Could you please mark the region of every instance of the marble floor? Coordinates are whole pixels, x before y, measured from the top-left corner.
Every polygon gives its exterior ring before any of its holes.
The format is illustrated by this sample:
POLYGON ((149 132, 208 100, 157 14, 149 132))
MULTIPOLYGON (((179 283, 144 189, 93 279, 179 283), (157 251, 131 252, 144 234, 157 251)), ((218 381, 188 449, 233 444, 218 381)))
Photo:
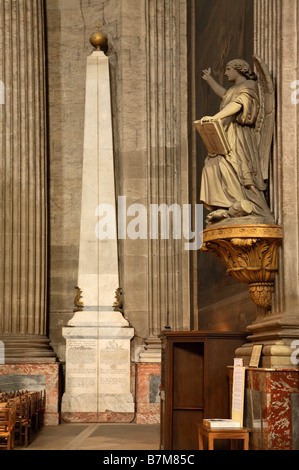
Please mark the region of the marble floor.
POLYGON ((69 424, 63 423, 58 426, 47 426, 42 428, 37 435, 33 438, 31 444, 26 448, 17 446, 15 450, 158 450, 160 437, 160 425, 122 424, 116 424, 112 423, 106 424, 99 424, 95 423, 89 424, 79 423, 69 424))

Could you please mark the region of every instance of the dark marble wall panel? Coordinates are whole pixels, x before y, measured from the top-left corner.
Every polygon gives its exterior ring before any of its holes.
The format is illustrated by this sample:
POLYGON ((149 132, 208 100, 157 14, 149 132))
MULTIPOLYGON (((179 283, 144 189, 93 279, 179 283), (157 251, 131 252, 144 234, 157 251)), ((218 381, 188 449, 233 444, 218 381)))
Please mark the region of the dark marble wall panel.
POLYGON ((46 375, 2 375, 0 378, 0 390, 3 392, 10 392, 20 390, 36 391, 46 390, 46 375))
POLYGON ((161 377, 158 375, 150 375, 149 390, 150 395, 149 400, 150 403, 160 403, 159 388, 161 381, 161 377))

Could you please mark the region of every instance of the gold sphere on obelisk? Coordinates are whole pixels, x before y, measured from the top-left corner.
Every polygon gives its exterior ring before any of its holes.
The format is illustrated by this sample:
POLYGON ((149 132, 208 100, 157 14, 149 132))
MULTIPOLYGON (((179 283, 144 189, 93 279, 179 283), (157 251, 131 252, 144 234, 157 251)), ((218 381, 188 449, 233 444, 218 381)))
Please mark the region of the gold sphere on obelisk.
MULTIPOLYGON (((106 47, 107 49, 108 44, 108 40, 106 35, 99 31, 97 31, 91 35, 90 40, 91 45, 97 49, 98 51, 105 50, 106 47)), ((101 26, 102 25, 97 25, 98 30, 101 26)))

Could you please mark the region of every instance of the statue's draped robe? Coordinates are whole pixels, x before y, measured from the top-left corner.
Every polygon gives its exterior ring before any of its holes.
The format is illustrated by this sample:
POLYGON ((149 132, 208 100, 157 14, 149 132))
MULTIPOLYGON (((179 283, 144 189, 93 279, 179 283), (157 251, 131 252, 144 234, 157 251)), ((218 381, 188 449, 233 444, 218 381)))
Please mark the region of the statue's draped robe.
POLYGON ((243 107, 237 114, 221 120, 226 133, 231 150, 227 156, 207 156, 202 174, 200 201, 209 210, 214 210, 220 208, 228 209, 233 204, 243 200, 251 201, 254 215, 269 216, 270 212, 263 193, 266 187, 262 175, 255 126, 259 111, 259 96, 257 82, 249 80, 241 84, 232 86, 222 98, 221 109, 230 103, 238 103, 243 107))

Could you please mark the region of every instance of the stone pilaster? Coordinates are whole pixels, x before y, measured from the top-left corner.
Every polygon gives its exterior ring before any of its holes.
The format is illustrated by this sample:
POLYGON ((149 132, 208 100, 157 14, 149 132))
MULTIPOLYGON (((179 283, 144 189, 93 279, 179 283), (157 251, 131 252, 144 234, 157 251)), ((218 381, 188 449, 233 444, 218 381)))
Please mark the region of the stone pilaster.
POLYGON ((254 324, 248 328, 252 334, 250 340, 254 343, 263 343, 263 366, 291 366, 292 342, 299 337, 299 315, 298 311, 299 299, 298 269, 299 251, 298 174, 298 105, 295 94, 297 87, 295 81, 299 79, 298 74, 298 22, 299 4, 298 0, 255 0, 255 31, 254 52, 265 60, 272 75, 276 90, 276 122, 273 146, 273 155, 269 179, 271 207, 276 223, 283 226, 283 243, 280 251, 278 273, 275 280, 275 291, 272 301, 272 309, 269 315, 259 316, 254 324))
POLYGON ((57 360, 46 336, 47 246, 46 124, 46 95, 45 72, 44 31, 44 2, 40 0, 0 0, 0 24, 1 30, 0 77, 5 89, 5 100, 0 106, 0 118, 2 134, 0 168, 1 182, 0 215, 0 257, 1 261, 0 278, 1 313, 0 318, 0 336, 5 345, 5 362, 48 362, 57 360))
MULTIPOLYGON (((178 0, 161 2, 154 0, 147 0, 146 5, 146 45, 147 55, 146 59, 147 81, 147 138, 148 170, 147 179, 148 192, 147 203, 149 209, 152 204, 165 204, 169 209, 173 204, 178 205, 183 213, 183 204, 189 203, 188 184, 188 165, 187 124, 187 2, 178 0)), ((164 238, 165 234, 159 233, 156 239, 152 237, 149 241, 148 254, 149 258, 148 295, 149 317, 149 336, 146 342, 146 349, 141 355, 141 362, 159 362, 161 358, 159 334, 167 325, 174 329, 190 329, 189 270, 189 252, 183 248, 185 241, 182 236, 176 240, 170 228, 169 238, 164 238)))

